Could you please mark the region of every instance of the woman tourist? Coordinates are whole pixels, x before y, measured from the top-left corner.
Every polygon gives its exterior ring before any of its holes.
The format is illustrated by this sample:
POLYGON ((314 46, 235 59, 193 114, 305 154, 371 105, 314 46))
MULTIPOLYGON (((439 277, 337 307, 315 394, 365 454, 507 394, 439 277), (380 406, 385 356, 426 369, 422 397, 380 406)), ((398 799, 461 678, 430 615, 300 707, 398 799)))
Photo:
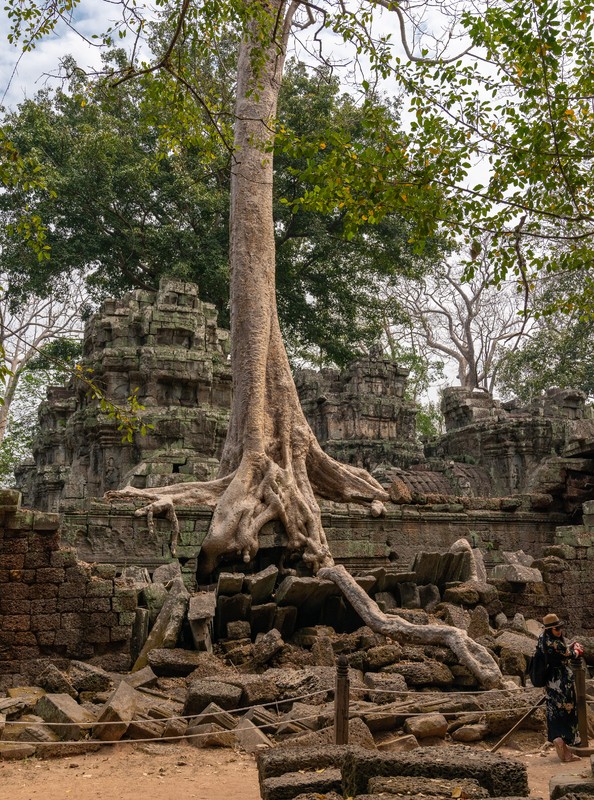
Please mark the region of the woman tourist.
POLYGON ((568 645, 563 635, 564 625, 555 613, 549 613, 542 619, 545 629, 539 638, 539 645, 547 657, 546 713, 548 740, 553 743, 560 760, 566 762, 579 760, 579 756, 571 752, 569 746, 580 745, 574 677, 570 664, 571 659, 579 658, 584 652, 582 645, 576 642, 568 645))

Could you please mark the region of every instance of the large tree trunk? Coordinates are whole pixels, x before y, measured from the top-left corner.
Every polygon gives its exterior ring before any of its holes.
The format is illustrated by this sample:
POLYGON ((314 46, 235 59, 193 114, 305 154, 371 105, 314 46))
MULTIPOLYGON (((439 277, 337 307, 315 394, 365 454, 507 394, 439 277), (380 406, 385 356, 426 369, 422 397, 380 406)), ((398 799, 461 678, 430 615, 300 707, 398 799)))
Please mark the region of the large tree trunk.
MULTIPOLYGON (((275 253, 272 182, 273 178, 272 149, 277 101, 285 54, 286 37, 295 5, 287 5, 281 0, 262 0, 260 11, 252 36, 243 41, 239 54, 234 157, 231 184, 230 236, 231 294, 231 322, 233 399, 229 430, 217 480, 203 484, 192 483, 147 490, 126 489, 108 493, 108 497, 141 497, 151 502, 136 513, 147 514, 150 525, 153 513, 167 513, 177 531, 176 504, 209 503, 215 508, 210 528, 199 555, 199 574, 207 578, 222 556, 237 555, 249 563, 258 551, 258 534, 266 523, 278 519, 285 528, 288 549, 300 551, 315 573, 321 568, 341 586, 363 618, 388 632, 394 629, 383 621, 377 605, 357 591, 357 585, 345 570, 335 567, 325 536, 315 495, 339 501, 369 503, 373 514, 380 514, 388 494, 366 471, 338 463, 322 451, 302 412, 280 331, 275 296, 275 253)), ((459 650, 472 670, 485 685, 493 685, 500 674, 491 656, 479 645, 480 660, 464 644, 459 650)), ((415 627, 415 641, 446 644, 467 639, 465 634, 446 627, 436 631, 437 626, 415 627)))
POLYGON ((285 57, 287 35, 297 3, 287 3, 282 0, 255 0, 258 10, 248 36, 242 41, 239 54, 234 151, 231 178, 230 228, 231 322, 233 397, 229 429, 217 481, 202 484, 192 483, 147 490, 126 489, 107 495, 112 498, 134 496, 151 500, 139 513, 167 513, 177 531, 176 505, 191 502, 210 503, 215 509, 210 529, 200 552, 199 573, 206 577, 224 555, 239 555, 246 563, 252 560, 258 550, 258 534, 266 522, 279 519, 286 531, 288 548, 301 551, 314 570, 334 564, 326 540, 315 495, 339 501, 370 503, 373 513, 380 513, 388 493, 365 471, 336 462, 322 451, 302 412, 279 327, 275 293, 275 249, 272 188, 273 176, 272 151, 277 103, 285 57))

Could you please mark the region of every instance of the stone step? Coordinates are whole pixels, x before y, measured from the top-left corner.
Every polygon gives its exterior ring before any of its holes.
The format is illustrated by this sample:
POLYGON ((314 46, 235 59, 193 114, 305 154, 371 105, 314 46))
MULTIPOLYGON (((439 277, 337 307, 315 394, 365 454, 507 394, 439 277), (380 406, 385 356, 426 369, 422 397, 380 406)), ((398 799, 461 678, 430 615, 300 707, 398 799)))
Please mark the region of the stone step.
POLYGON ((556 800, 569 794, 590 795, 594 795, 594 776, 590 777, 583 777, 577 774, 562 774, 551 778, 549 784, 549 790, 550 800, 556 800))
POLYGON ((261 794, 262 800, 291 800, 305 793, 325 794, 329 792, 341 793, 342 787, 342 779, 340 769, 327 768, 312 772, 303 771, 286 773, 277 777, 266 778, 261 783, 261 794))

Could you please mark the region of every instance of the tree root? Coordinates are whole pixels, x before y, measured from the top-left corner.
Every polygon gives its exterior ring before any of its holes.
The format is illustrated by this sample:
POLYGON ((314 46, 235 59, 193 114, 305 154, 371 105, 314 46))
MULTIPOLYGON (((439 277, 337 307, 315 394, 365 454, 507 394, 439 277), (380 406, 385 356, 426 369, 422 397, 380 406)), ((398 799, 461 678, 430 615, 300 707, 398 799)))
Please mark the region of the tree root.
POLYGON ((214 509, 234 476, 230 475, 223 478, 203 483, 189 482, 163 487, 158 487, 150 489, 140 489, 130 486, 107 492, 104 496, 106 500, 148 500, 148 504, 135 511, 135 516, 146 516, 149 532, 154 535, 154 515, 162 515, 169 519, 172 525, 172 533, 170 547, 172 556, 176 554, 180 528, 175 506, 184 505, 206 505, 214 509))
POLYGON ((135 511, 135 516, 146 516, 149 530, 154 533, 154 515, 165 515, 172 523, 171 553, 175 556, 179 534, 179 523, 176 512, 178 506, 207 505, 214 509, 212 522, 199 554, 199 575, 205 579, 213 570, 221 557, 235 554, 248 564, 258 552, 258 536, 265 523, 277 520, 284 526, 289 551, 303 551, 303 559, 314 571, 334 563, 321 522, 321 516, 314 492, 334 501, 369 504, 373 517, 384 513, 383 501, 389 497, 384 489, 365 471, 336 461, 325 454, 312 435, 305 453, 297 456, 298 448, 294 449, 292 459, 286 451, 281 456, 285 467, 265 453, 244 453, 238 468, 226 477, 204 483, 190 482, 148 489, 138 489, 128 486, 121 490, 110 491, 104 496, 109 500, 145 500, 150 502, 135 511))
POLYGON ((392 615, 388 616, 381 612, 376 604, 355 581, 342 565, 322 568, 318 573, 318 577, 333 581, 341 590, 346 598, 368 627, 378 633, 413 644, 421 644, 444 645, 451 649, 457 657, 460 663, 467 667, 482 685, 488 689, 502 686, 502 675, 494 659, 485 648, 473 640, 463 631, 454 627, 438 625, 415 625, 392 615))

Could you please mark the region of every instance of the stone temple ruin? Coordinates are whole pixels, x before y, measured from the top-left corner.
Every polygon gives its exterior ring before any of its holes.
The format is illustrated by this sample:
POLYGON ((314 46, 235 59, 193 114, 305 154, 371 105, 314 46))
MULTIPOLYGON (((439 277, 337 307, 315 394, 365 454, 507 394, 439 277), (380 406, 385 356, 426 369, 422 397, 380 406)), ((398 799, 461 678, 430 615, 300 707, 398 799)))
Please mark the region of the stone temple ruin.
MULTIPOLYGON (((594 420, 580 391, 551 390, 528 406, 498 402, 484 392, 450 388, 443 397, 446 432, 436 441, 421 443, 415 432, 415 406, 406 396, 407 371, 376 355, 356 361, 345 370, 301 370, 295 377, 304 411, 323 448, 335 458, 369 469, 391 494, 385 515, 373 518, 362 506, 320 503, 331 552, 384 611, 424 625, 430 619, 465 630, 495 655, 508 682, 508 697, 462 699, 446 691, 478 689, 476 680, 445 647, 412 647, 370 632, 332 583, 311 576, 302 562, 283 553, 284 533, 279 523, 265 526, 253 565, 222 564, 211 586, 196 586, 197 557, 212 515, 207 507, 179 508, 180 536, 174 557, 169 520, 157 518, 153 529, 134 513, 139 503, 106 503, 103 493, 128 483, 139 488, 214 478, 227 429, 231 389, 228 332, 217 327, 215 308, 201 301, 194 285, 163 279, 158 292, 137 291, 121 299, 107 301, 86 326, 83 364, 112 399, 123 401, 135 392, 151 431, 128 442, 77 381, 49 391, 39 411, 40 428, 32 461, 17 469, 17 489, 0 492, 0 693, 0 757, 7 744, 35 749, 73 739, 159 738, 192 734, 211 744, 239 743, 247 750, 298 737, 301 758, 307 745, 326 748, 329 783, 313 780, 313 792, 348 786, 352 797, 370 792, 364 773, 378 741, 385 731, 400 731, 403 744, 447 737, 461 744, 504 733, 520 716, 515 695, 540 628, 536 621, 553 608, 586 645, 587 662, 594 665, 594 576, 594 420), (351 734, 368 755, 332 751, 331 710, 336 656, 346 656, 356 702, 352 709, 351 734), (23 720, 17 737, 2 724, 23 720), (314 693, 316 699, 291 703, 288 698, 314 693), (465 725, 449 721, 459 711, 467 714, 465 725), (425 728, 414 721, 426 712, 425 728), (234 710, 250 708, 239 720, 234 710)), ((483 772, 495 780, 499 762, 476 765, 462 752, 458 773, 409 772, 404 752, 385 769, 374 762, 375 775, 469 779, 468 797, 485 797, 483 772)), ((272 754, 260 760, 263 798, 297 797, 275 787, 282 776, 272 754)), ((526 794, 522 775, 513 773, 518 795, 526 794)), ((526 689, 529 704, 539 697, 537 690, 526 689)))

